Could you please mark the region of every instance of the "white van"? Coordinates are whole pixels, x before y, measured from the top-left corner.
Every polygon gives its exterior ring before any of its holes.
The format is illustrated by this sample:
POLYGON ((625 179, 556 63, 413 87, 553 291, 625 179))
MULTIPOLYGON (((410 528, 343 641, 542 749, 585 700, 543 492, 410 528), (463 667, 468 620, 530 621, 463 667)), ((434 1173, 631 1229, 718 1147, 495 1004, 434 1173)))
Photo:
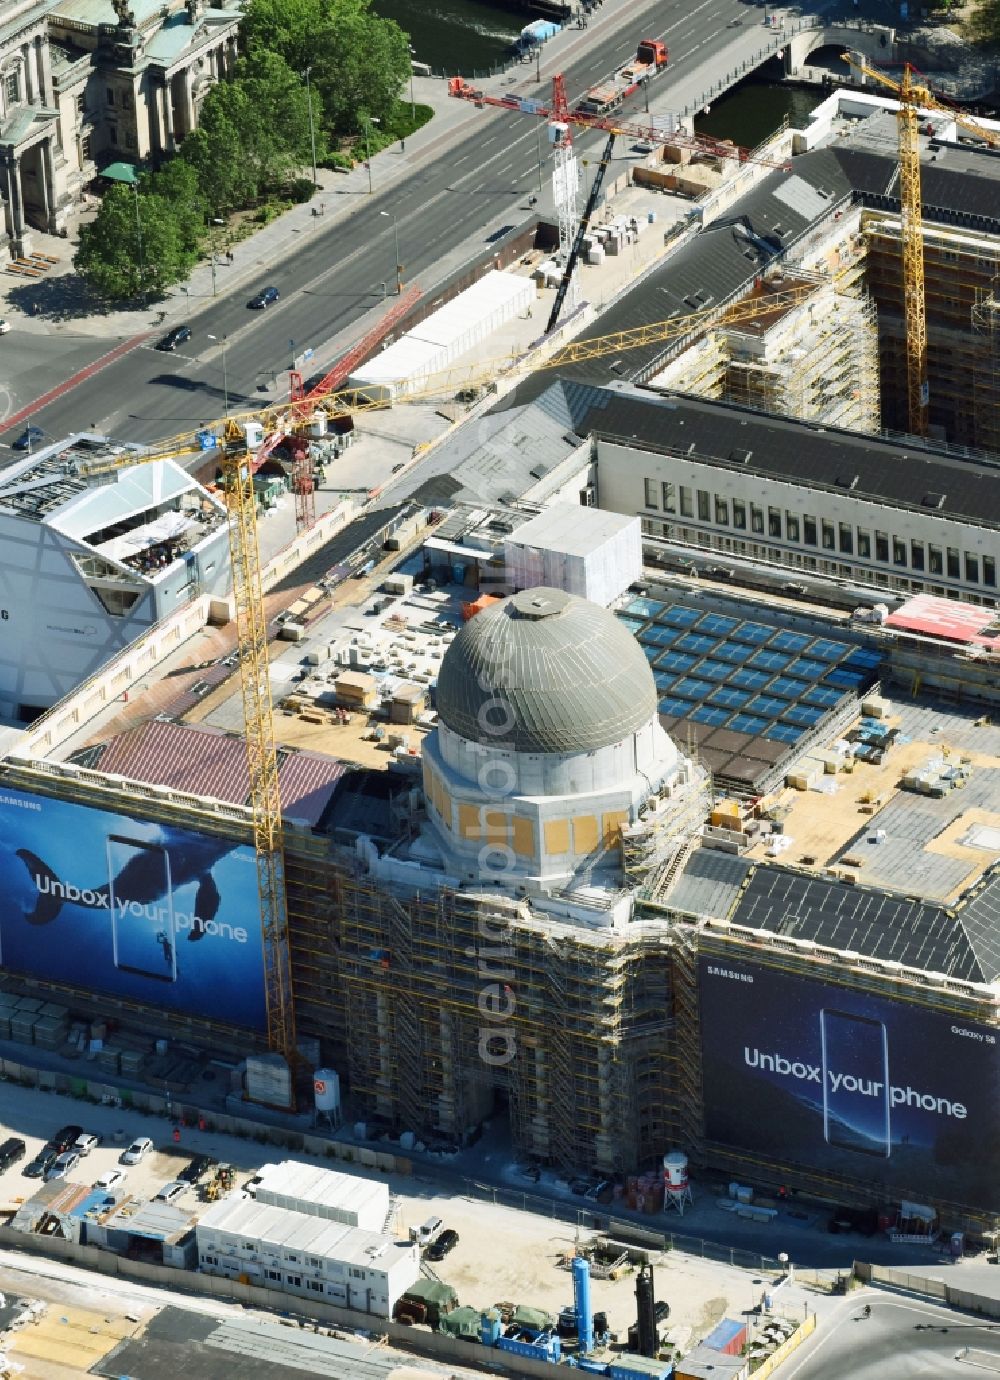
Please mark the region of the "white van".
POLYGON ((410 1227, 410 1241, 416 1241, 423 1245, 430 1243, 441 1231, 443 1227, 443 1220, 437 1216, 432 1216, 419 1227, 410 1227))

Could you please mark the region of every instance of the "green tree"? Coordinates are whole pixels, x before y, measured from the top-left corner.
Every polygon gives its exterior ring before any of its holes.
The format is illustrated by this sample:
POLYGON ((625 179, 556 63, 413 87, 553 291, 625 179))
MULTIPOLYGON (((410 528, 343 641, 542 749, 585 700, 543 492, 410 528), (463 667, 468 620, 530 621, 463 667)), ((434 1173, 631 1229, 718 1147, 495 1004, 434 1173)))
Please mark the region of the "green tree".
MULTIPOLYGON (((215 214, 250 204, 268 190, 284 186, 296 172, 310 163, 311 151, 308 97, 302 82, 277 53, 257 49, 238 64, 233 79, 214 87, 205 98, 198 129, 186 137, 181 152, 183 161, 194 171, 199 194, 215 214)), ((313 95, 313 122, 321 121, 322 107, 320 97, 313 95)), ((317 157, 326 151, 321 127, 317 124, 317 157)))
POLYGON ((172 207, 185 251, 197 253, 204 237, 206 220, 210 207, 201 193, 197 173, 193 166, 182 158, 173 157, 154 173, 144 175, 139 183, 142 194, 157 196, 172 207))
POLYGON ((173 205, 161 196, 142 192, 128 185, 114 184, 105 195, 95 220, 82 227, 74 266, 99 296, 112 301, 132 300, 144 295, 159 296, 169 286, 185 278, 196 262, 197 252, 185 246, 185 235, 173 205))
POLYGON ((293 72, 300 73, 310 66, 313 89, 321 94, 327 130, 338 135, 361 133, 360 114, 362 110, 385 124, 391 117, 411 67, 407 34, 394 22, 372 14, 369 0, 249 0, 242 31, 248 53, 270 50, 280 54, 293 72))

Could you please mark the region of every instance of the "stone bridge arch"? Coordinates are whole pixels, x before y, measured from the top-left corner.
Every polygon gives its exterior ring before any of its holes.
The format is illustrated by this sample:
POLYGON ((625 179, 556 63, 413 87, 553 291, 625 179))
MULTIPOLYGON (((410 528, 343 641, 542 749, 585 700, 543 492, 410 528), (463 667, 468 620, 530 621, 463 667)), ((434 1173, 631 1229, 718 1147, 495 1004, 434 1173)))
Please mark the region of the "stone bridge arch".
POLYGON ((853 26, 833 24, 825 25, 817 23, 814 27, 805 28, 792 35, 784 53, 785 76, 794 78, 808 63, 809 56, 819 48, 835 47, 841 52, 858 52, 878 66, 895 65, 898 61, 895 29, 887 26, 871 24, 853 26))

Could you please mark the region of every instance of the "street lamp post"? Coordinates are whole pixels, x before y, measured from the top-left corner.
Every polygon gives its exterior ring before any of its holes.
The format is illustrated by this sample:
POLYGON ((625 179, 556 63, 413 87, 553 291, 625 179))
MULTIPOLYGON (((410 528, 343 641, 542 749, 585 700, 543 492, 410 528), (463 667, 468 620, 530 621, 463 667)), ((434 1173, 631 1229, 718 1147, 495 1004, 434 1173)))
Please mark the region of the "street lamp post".
POLYGON ((221 338, 215 335, 209 333, 207 338, 221 345, 224 389, 224 411, 227 421, 229 416, 229 398, 227 364, 227 342, 228 338, 225 334, 221 338))
POLYGON ((392 221, 394 239, 396 282, 396 291, 397 295, 401 294, 403 286, 402 279, 402 270, 403 266, 400 261, 397 220, 395 215, 384 210, 379 212, 380 217, 388 218, 392 221))
POLYGON ((307 66, 304 73, 306 82, 311 146, 312 178, 314 188, 317 184, 317 168, 315 132, 310 80, 311 66, 307 66))
POLYGON ((537 165, 539 192, 543 191, 542 174, 541 135, 541 124, 536 122, 536 145, 537 165))
POLYGON ((217 296, 216 264, 218 249, 218 235, 216 227, 225 224, 224 220, 217 217, 212 217, 211 222, 213 227, 212 234, 211 262, 212 292, 213 297, 217 296))
POLYGON ((133 181, 132 185, 134 200, 137 234, 138 257, 140 286, 144 303, 148 302, 148 295, 145 288, 144 258, 139 198, 139 191, 137 183, 133 181))
POLYGON ((414 78, 413 69, 413 59, 415 56, 415 51, 412 45, 409 45, 410 61, 410 92, 411 114, 411 121, 415 124, 415 108, 414 87, 413 82, 414 78))
POLYGON ((366 146, 368 173, 369 189, 369 196, 373 193, 372 167, 370 137, 372 124, 380 124, 380 120, 376 117, 372 117, 366 116, 366 146))

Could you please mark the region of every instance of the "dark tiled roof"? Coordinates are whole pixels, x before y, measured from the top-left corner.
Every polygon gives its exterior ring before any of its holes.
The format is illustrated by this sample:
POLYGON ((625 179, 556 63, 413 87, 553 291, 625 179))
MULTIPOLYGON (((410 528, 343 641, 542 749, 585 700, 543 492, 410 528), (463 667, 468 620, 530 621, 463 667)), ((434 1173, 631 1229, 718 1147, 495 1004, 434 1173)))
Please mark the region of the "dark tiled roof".
POLYGON ((1000 465, 946 456, 903 442, 894 442, 751 411, 737 406, 678 394, 662 398, 619 389, 596 390, 577 412, 576 428, 580 433, 613 436, 710 459, 717 465, 786 480, 807 488, 845 491, 897 507, 925 508, 924 495, 934 495, 934 512, 973 522, 1000 525, 1000 465), (729 458, 750 451, 746 461, 729 458))
POLYGON ((729 917, 732 923, 875 958, 971 982, 991 981, 996 968, 988 974, 957 911, 937 903, 803 873, 771 864, 758 864, 750 875, 729 917))

